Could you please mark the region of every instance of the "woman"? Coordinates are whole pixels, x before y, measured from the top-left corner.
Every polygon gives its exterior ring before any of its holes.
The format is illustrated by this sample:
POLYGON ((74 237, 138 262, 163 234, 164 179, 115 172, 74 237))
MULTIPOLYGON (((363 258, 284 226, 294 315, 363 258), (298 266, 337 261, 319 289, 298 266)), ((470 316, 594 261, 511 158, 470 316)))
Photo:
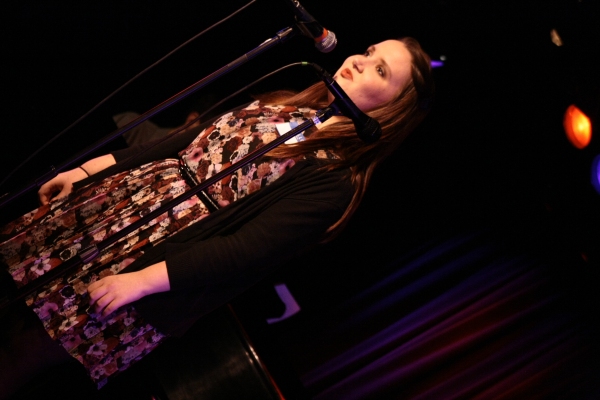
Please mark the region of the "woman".
MULTIPOLYGON (((221 209, 212 214, 196 196, 112 246, 75 273, 55 280, 25 300, 36 313, 48 335, 84 365, 93 380, 101 387, 106 380, 152 350, 168 336, 181 334, 201 316, 227 302, 269 273, 273 268, 316 243, 333 238, 344 227, 360 203, 375 167, 386 158, 424 117, 433 91, 429 59, 414 39, 407 38, 374 44, 363 54, 347 58, 334 78, 360 109, 379 121, 383 134, 377 142, 366 145, 357 137, 351 120, 336 115, 308 132, 306 141, 280 146, 255 163, 243 168, 211 187, 209 194, 221 209), (90 267, 103 266, 90 272, 90 267)), ((193 180, 203 181, 272 139, 281 124, 301 122, 334 100, 323 83, 319 83, 299 93, 275 92, 200 127, 171 137, 165 142, 119 151, 86 162, 82 166, 58 175, 39 189, 41 207, 5 227, 0 252, 17 286, 22 286, 60 264, 81 249, 108 236, 194 185, 193 180)), ((14 369, 10 382, 14 387, 25 380, 19 377, 36 371, 14 369)), ((54 348, 48 359, 66 354, 54 348)))

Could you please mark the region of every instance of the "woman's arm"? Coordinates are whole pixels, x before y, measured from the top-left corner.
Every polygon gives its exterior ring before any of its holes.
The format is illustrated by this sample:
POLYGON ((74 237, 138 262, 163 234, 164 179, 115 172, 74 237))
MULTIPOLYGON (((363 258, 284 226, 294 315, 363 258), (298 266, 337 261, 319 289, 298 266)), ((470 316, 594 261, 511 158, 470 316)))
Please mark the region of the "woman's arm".
POLYGON ((68 195, 72 191, 73 183, 85 179, 89 176, 103 170, 116 163, 115 159, 110 153, 93 159, 86 162, 79 167, 60 173, 55 177, 41 186, 38 192, 39 200, 42 205, 46 205, 51 201, 68 195))
POLYGON ((317 166, 302 168, 303 163, 299 163, 282 177, 256 194, 240 200, 220 211, 220 216, 208 217, 202 225, 202 231, 194 238, 194 227, 181 234, 179 243, 172 241, 166 244, 165 257, 168 267, 171 290, 182 290, 211 285, 219 285, 233 279, 281 264, 320 241, 326 230, 341 217, 353 194, 353 186, 347 176, 347 170, 325 172, 317 171, 317 166), (207 238, 203 232, 212 232, 207 238))
POLYGON ((148 295, 171 290, 167 270, 166 262, 163 261, 136 272, 110 276, 104 278, 93 283, 88 286, 88 290, 90 297, 90 305, 95 305, 95 309, 97 313, 101 313, 105 317, 120 307, 130 303, 148 295))
POLYGON ((90 175, 95 174, 116 163, 115 159, 112 154, 108 154, 89 160, 80 166, 90 175))
MULTIPOLYGON (((187 242, 167 246, 166 261, 158 262, 137 271, 108 276, 89 285, 90 305, 95 305, 95 311, 105 317, 120 307, 156 293, 208 286, 216 286, 232 279, 241 280, 248 274, 258 273, 293 257, 299 249, 318 241, 324 231, 342 215, 345 206, 351 197, 352 187, 339 179, 339 174, 326 181, 328 188, 337 187, 330 193, 316 182, 305 190, 296 191, 291 196, 282 198, 257 215, 252 214, 248 221, 240 221, 241 228, 229 235, 213 237, 197 242, 187 242)), ((251 277, 247 282, 248 286, 254 281, 251 277)))

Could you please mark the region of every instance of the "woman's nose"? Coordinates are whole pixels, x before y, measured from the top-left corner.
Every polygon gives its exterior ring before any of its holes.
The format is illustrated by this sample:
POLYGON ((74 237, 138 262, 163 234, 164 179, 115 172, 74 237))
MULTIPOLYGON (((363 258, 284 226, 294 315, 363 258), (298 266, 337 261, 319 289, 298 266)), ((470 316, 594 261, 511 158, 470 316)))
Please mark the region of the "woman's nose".
POLYGON ((364 68, 364 61, 360 59, 364 56, 359 56, 355 58, 354 59, 352 63, 352 64, 355 70, 356 69, 361 74, 364 68))

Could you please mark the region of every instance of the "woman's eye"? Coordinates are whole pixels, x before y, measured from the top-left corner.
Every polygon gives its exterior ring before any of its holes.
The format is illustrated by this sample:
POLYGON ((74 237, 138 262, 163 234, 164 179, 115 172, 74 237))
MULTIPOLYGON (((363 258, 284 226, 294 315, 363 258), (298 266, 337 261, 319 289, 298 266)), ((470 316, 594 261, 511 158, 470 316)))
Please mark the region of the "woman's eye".
POLYGON ((371 51, 370 50, 366 50, 368 51, 365 51, 364 56, 369 57, 371 55, 371 51))
POLYGON ((385 72, 383 68, 381 67, 377 67, 377 71, 379 75, 383 77, 385 74, 385 72))

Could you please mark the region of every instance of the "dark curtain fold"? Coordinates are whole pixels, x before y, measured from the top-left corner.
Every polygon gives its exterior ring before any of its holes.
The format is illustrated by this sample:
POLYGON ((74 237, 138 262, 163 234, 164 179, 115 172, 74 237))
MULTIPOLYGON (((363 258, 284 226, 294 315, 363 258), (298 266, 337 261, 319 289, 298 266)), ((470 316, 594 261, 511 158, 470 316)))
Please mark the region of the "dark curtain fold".
POLYGON ((301 380, 316 399, 396 399, 595 398, 600 395, 592 379, 597 369, 593 334, 584 310, 576 311, 567 293, 572 288, 561 290, 560 274, 555 270, 572 268, 558 259, 553 261, 534 252, 510 251, 482 235, 473 235, 426 246, 409 256, 404 256, 388 265, 389 275, 352 297, 338 308, 338 315, 344 315, 337 325, 323 338, 323 342, 362 331, 363 337, 337 355, 304 374, 301 380))

